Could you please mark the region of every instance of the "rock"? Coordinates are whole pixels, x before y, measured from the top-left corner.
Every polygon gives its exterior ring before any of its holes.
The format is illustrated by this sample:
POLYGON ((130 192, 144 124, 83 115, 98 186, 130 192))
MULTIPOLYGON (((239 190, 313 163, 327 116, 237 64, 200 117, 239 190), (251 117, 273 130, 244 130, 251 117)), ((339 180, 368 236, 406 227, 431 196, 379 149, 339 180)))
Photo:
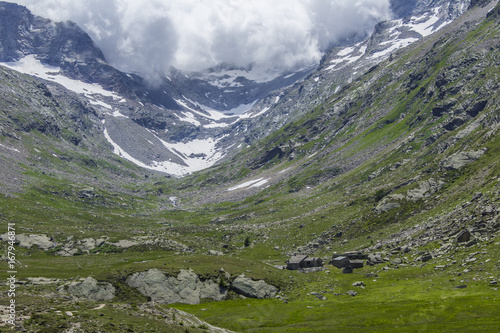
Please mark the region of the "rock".
POLYGON ((96 193, 94 188, 90 187, 82 189, 77 193, 78 197, 83 199, 86 198, 91 198, 89 199, 95 198, 101 196, 96 193))
POLYGON ((220 256, 224 255, 224 253, 219 251, 213 250, 209 250, 208 253, 210 255, 220 256))
POLYGON ((80 241, 78 247, 83 251, 90 251, 97 247, 100 247, 103 243, 104 245, 105 240, 103 239, 102 239, 87 238, 80 241))
POLYGON ((394 258, 396 259, 392 260, 392 264, 397 265, 399 265, 403 263, 403 260, 400 258, 394 258))
POLYGON ((127 240, 121 240, 116 243, 108 243, 115 246, 119 248, 127 248, 138 245, 139 243, 133 241, 127 240))
POLYGON ((228 290, 211 280, 201 281, 197 275, 191 271, 181 270, 177 277, 168 277, 162 272, 156 269, 151 269, 145 272, 135 273, 127 279, 128 285, 138 289, 143 295, 151 297, 153 301, 164 304, 178 303, 193 304, 199 304, 201 298, 208 298, 218 301, 225 299, 228 290))
POLYGON ((422 256, 422 259, 421 257, 422 262, 426 262, 432 260, 430 259, 434 259, 433 258, 431 254, 426 254, 422 256))
POLYGON ((354 297, 358 295, 358 294, 357 292, 353 290, 349 290, 347 293, 347 295, 354 297))
POLYGON ((472 238, 472 239, 468 241, 465 245, 466 247, 470 247, 478 243, 478 240, 476 238, 472 238))
POLYGON ((441 162, 441 166, 446 170, 455 170, 460 168, 475 161, 481 157, 486 151, 486 149, 482 149, 477 151, 463 152, 457 153, 452 155, 445 159, 441 162))
POLYGON ((456 287, 454 288, 456 289, 463 289, 467 288, 467 285, 460 285, 456 287))
POLYGON ((384 261, 382 257, 382 253, 370 253, 368 256, 368 264, 372 264, 371 265, 383 263, 384 261))
POLYGON ((87 277, 85 280, 78 282, 73 282, 67 286, 63 286, 60 290, 65 291, 75 296, 79 297, 86 298, 93 301, 100 301, 109 300, 114 298, 115 288, 109 283, 100 283, 95 279, 91 277, 87 277))
POLYGON ((455 236, 455 240, 456 239, 458 243, 462 243, 467 242, 471 239, 471 235, 469 231, 468 230, 464 230, 459 233, 459 234, 455 236))
POLYGON ((349 266, 348 267, 344 267, 342 270, 342 273, 345 274, 349 274, 353 273, 353 268, 349 266))
MULTIPOLYGON (((41 234, 40 235, 36 234, 32 234, 28 235, 24 234, 16 234, 15 239, 19 242, 19 246, 24 247, 29 249, 33 246, 36 246, 43 250, 47 250, 54 247, 56 244, 49 236, 41 234)), ((7 241, 8 237, 7 233, 0 236, 1 240, 7 241)))
POLYGON ((482 212, 482 216, 490 215, 495 213, 495 208, 493 206, 489 205, 488 205, 486 206, 485 206, 482 212))
POLYGON ((398 201, 404 200, 404 196, 399 194, 395 194, 393 195, 389 195, 385 197, 380 201, 375 209, 376 213, 383 213, 396 208, 399 208, 401 205, 398 201))
POLYGON ((262 299, 265 298, 272 298, 277 294, 278 290, 277 288, 273 286, 268 284, 263 280, 255 281, 249 278, 242 274, 235 279, 232 284, 232 288, 236 293, 241 294, 247 297, 262 299))
POLYGON ((363 287, 361 288, 365 287, 365 285, 363 281, 356 281, 358 282, 354 282, 352 285, 355 287, 363 287))
POLYGON ((407 191, 407 199, 413 201, 417 201, 424 198, 428 197, 439 191, 445 183, 442 181, 437 181, 432 178, 431 179, 424 181, 419 182, 419 188, 407 191))
POLYGON ((325 297, 321 294, 317 292, 311 292, 311 296, 312 295, 321 300, 326 300, 326 297, 325 297))

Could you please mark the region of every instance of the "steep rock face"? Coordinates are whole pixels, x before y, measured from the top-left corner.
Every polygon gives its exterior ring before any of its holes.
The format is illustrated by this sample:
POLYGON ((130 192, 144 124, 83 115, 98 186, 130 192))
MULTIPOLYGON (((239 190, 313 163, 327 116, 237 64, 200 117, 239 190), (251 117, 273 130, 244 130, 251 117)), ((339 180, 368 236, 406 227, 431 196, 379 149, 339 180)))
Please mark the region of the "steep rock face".
MULTIPOLYGON (((453 7, 454 10, 459 10, 463 11, 463 7, 468 8, 469 4, 471 4, 471 0, 461 1, 434 0, 391 0, 390 5, 391 5, 391 9, 395 17, 400 18, 406 17, 421 12, 430 8, 439 7, 444 5, 453 7)), ((478 1, 476 0, 472 0, 472 3, 478 1)))
POLYGON ((98 83, 106 89, 115 91, 131 98, 147 101, 170 108, 176 109, 180 108, 171 97, 164 93, 156 94, 147 87, 143 79, 135 75, 128 75, 117 70, 107 63, 101 50, 97 47, 88 34, 72 21, 56 22, 33 15, 27 8, 12 3, 0 2, 0 48, 0 62, 11 62, 19 60, 29 55, 35 55, 38 60, 45 64, 60 68, 61 72, 67 77, 89 83, 98 83))
POLYGON ((12 3, 0 2, 0 15, 3 19, 0 23, 0 33, 2 37, 0 40, 0 61, 5 62, 17 60, 29 54, 39 54, 41 60, 50 65, 56 66, 63 62, 65 58, 71 58, 80 61, 104 61, 104 57, 102 53, 95 45, 89 36, 73 22, 60 22, 53 24, 50 20, 35 16, 26 8, 12 3))

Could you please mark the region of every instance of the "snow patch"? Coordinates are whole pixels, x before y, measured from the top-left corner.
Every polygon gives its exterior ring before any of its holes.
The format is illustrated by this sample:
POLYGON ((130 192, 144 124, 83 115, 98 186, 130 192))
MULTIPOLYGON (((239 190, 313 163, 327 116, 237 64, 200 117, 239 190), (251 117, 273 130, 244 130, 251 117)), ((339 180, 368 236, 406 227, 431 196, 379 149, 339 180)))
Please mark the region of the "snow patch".
POLYGON ((4 66, 22 73, 35 76, 40 78, 60 84, 67 89, 79 94, 83 94, 87 97, 91 97, 95 95, 100 95, 119 100, 123 99, 118 94, 104 89, 98 84, 90 84, 69 78, 59 74, 61 70, 59 67, 50 66, 42 63, 32 55, 28 55, 23 58, 15 62, 5 62, 0 64, 4 66))
POLYGON ((2 144, 0 144, 0 147, 2 147, 8 150, 14 151, 16 152, 20 152, 19 150, 14 148, 8 147, 2 144))
POLYGON ((233 191, 239 189, 247 188, 260 187, 264 185, 268 182, 268 179, 260 178, 259 179, 247 181, 247 182, 237 185, 226 190, 229 191, 233 191))

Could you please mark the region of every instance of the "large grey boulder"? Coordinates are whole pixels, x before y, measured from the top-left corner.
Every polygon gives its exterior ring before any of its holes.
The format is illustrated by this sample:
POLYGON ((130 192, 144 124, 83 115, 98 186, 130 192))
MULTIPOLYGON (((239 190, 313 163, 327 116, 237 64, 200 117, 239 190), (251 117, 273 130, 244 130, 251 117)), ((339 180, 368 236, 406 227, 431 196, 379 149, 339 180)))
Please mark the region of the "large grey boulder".
POLYGON ((150 297, 152 301, 164 304, 179 303, 194 304, 198 304, 202 298, 209 298, 218 301, 224 300, 227 294, 227 290, 211 280, 201 281, 193 271, 181 270, 177 277, 168 277, 162 272, 156 269, 151 269, 145 272, 135 273, 127 279, 128 285, 139 290, 144 295, 150 297))
POLYGON ((275 287, 266 283, 264 280, 255 281, 249 278, 242 274, 235 279, 232 284, 232 288, 236 293, 241 294, 247 297, 260 299, 267 298, 271 298, 277 295, 278 289, 275 287))
MULTIPOLYGON (((29 249, 33 246, 36 246, 43 250, 46 250, 54 247, 54 241, 49 236, 41 234, 32 234, 28 235, 24 234, 16 234, 15 239, 19 242, 19 246, 24 247, 29 249)), ((9 239, 7 234, 2 234, 0 238, 5 241, 9 239)))
POLYGON ((441 163, 442 167, 446 170, 453 170, 458 169, 479 159, 486 151, 486 149, 481 149, 477 151, 461 152, 452 155, 445 159, 441 163))
POLYGON ((67 286, 60 289, 69 293, 75 296, 79 297, 86 298, 93 301, 100 301, 109 300, 115 297, 115 288, 109 283, 100 283, 95 279, 91 277, 87 277, 85 280, 78 282, 74 282, 67 286))
POLYGON ((380 201, 375 209, 376 213, 383 213, 393 209, 398 208, 401 206, 401 201, 405 198, 403 195, 399 194, 392 194, 394 195, 389 195, 385 197, 380 201))

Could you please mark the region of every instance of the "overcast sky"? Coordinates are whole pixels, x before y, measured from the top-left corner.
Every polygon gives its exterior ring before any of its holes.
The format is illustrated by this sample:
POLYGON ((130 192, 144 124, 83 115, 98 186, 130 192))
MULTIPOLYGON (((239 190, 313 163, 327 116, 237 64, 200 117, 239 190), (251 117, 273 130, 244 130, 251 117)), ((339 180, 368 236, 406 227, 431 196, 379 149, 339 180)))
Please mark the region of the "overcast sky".
POLYGON ((390 18, 389 0, 13 0, 18 3, 26 6, 35 14, 58 21, 72 20, 83 28, 103 51, 108 62, 120 69, 129 72, 137 72, 145 75, 157 72, 167 72, 170 66, 186 70, 201 70, 223 62, 239 66, 253 65, 271 69, 283 70, 292 69, 319 62, 323 50, 339 39, 354 33, 370 32, 376 22, 390 18))

